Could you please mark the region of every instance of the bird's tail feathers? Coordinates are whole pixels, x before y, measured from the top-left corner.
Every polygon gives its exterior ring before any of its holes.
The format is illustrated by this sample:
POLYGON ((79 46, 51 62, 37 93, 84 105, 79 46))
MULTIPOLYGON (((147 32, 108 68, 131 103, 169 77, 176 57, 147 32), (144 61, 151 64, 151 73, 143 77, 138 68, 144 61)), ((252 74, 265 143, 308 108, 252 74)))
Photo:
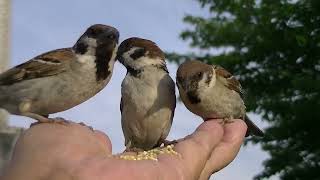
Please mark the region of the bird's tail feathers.
POLYGON ((252 122, 254 121, 251 121, 247 115, 245 115, 245 119, 244 120, 246 124, 248 127, 246 134, 246 137, 250 135, 260 136, 260 137, 264 136, 264 132, 256 125, 252 122))

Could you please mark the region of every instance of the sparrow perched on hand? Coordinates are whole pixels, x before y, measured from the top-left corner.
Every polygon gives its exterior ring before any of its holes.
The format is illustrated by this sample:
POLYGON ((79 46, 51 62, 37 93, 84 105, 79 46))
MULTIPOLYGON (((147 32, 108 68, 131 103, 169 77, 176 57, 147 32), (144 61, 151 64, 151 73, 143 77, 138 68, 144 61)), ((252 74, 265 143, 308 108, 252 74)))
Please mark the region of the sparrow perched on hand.
POLYGON ((84 34, 78 40, 73 47, 54 50, 38 56, 24 63, 10 69, 0 75, 0 107, 12 114, 26 116, 34 119, 40 122, 53 122, 58 119, 48 119, 49 114, 60 112, 71 108, 87 100, 96 94, 106 86, 111 77, 114 65, 119 34, 118 30, 110 26, 97 24, 88 28, 84 34))
POLYGON ((121 43, 118 49, 117 56, 118 60, 126 67, 127 73, 122 83, 122 87, 121 91, 122 95, 120 108, 121 112, 121 117, 122 127, 125 138, 126 151, 135 150, 149 150, 162 144, 168 135, 171 127, 176 105, 175 86, 174 82, 171 77, 170 77, 166 66, 164 54, 158 46, 154 42, 144 39, 134 37, 126 40, 121 43))
POLYGON ((244 120, 248 126, 247 135, 263 136, 263 132, 246 116, 245 105, 242 98, 242 88, 239 82, 234 76, 223 68, 216 65, 209 65, 199 61, 193 60, 195 61, 187 61, 180 65, 177 72, 176 80, 181 98, 185 105, 190 111, 206 120, 207 119, 222 119, 227 122, 235 118, 239 118, 244 120))

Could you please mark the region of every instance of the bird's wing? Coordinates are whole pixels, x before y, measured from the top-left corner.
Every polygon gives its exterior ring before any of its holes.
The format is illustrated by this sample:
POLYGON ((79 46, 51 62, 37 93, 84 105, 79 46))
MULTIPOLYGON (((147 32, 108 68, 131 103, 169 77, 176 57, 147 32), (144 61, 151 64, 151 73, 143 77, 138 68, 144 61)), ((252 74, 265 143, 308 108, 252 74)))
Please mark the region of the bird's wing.
MULTIPOLYGON (((121 117, 121 122, 121 126, 125 140, 125 143, 126 149, 131 147, 132 143, 131 145, 132 142, 130 140, 130 138, 129 138, 127 133, 125 133, 129 131, 127 129, 126 122, 125 124, 122 118, 124 117, 121 117)), ((123 99, 121 96, 120 104, 120 108, 121 116, 124 114, 122 114, 123 110, 124 102, 123 103, 123 99)))
POLYGON ((172 110, 171 123, 172 124, 173 119, 175 111, 176 105, 176 94, 175 90, 176 86, 175 88, 175 83, 171 78, 169 75, 171 83, 169 83, 169 85, 170 93, 174 96, 173 101, 173 106, 172 110))
POLYGON ((240 82, 230 73, 226 70, 220 66, 214 65, 215 73, 216 71, 217 80, 221 82, 227 87, 231 90, 233 90, 237 92, 242 96, 243 96, 243 91, 240 82))
POLYGON ((20 81, 51 76, 64 72, 69 68, 68 63, 70 63, 73 58, 75 58, 74 54, 70 48, 66 48, 64 49, 60 49, 48 52, 44 54, 38 56, 24 63, 14 67, 1 74, 0 75, 0 85, 8 85, 20 82, 20 81))
POLYGON ((175 84, 174 82, 169 75, 168 76, 170 77, 168 83, 169 92, 168 97, 169 97, 173 98, 168 102, 171 102, 171 105, 168 106, 171 108, 171 114, 170 121, 168 123, 170 124, 162 123, 163 126, 158 128, 163 128, 162 133, 158 141, 157 146, 160 146, 163 142, 164 144, 171 128, 175 112, 176 104, 175 84))

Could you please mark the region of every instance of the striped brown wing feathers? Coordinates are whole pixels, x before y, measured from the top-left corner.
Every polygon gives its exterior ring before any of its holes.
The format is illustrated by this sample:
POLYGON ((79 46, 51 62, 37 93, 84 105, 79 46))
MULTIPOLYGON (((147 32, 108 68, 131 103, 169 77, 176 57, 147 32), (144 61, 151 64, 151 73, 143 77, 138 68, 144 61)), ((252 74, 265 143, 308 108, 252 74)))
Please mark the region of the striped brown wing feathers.
POLYGON ((230 73, 226 70, 220 66, 213 65, 216 72, 217 78, 219 80, 224 83, 226 87, 237 92, 242 96, 243 94, 242 88, 240 82, 230 73))
POLYGON ((20 81, 27 80, 55 75, 59 73, 67 71, 68 65, 73 58, 75 58, 74 54, 71 49, 57 49, 59 50, 52 51, 41 55, 34 58, 7 71, 1 74, 0 75, 0 85, 8 85, 20 82, 20 81))

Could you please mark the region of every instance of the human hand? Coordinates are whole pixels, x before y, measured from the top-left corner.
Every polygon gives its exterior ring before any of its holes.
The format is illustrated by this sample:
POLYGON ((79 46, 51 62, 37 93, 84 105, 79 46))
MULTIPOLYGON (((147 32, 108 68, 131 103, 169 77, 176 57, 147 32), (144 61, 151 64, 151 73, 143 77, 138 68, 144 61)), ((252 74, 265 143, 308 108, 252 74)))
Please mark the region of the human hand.
POLYGON ((211 174, 220 170, 230 163, 235 157, 238 152, 243 141, 247 127, 243 120, 236 120, 223 126, 216 119, 202 123, 195 132, 177 143, 174 148, 181 156, 167 155, 158 155, 158 161, 146 160, 136 161, 122 160, 111 155, 112 151, 111 141, 105 134, 99 131, 94 131, 84 126, 74 123, 68 125, 50 124, 40 124, 32 127, 23 133, 16 144, 14 153, 11 161, 1 179, 4 180, 32 180, 44 179, 51 180, 90 180, 119 179, 123 180, 130 179, 148 180, 153 179, 161 179, 165 180, 178 179, 202 180, 209 178, 211 174))

